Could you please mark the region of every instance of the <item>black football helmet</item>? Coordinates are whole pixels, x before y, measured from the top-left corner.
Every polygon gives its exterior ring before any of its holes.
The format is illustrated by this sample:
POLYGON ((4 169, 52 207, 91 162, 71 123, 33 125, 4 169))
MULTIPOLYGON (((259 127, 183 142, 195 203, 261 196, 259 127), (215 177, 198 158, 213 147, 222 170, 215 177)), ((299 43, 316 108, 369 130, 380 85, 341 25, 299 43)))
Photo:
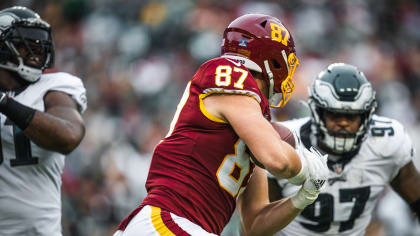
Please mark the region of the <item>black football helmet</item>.
POLYGON ((331 151, 336 154, 346 154, 351 155, 357 153, 362 142, 368 130, 372 115, 376 108, 375 92, 364 74, 358 70, 355 66, 343 63, 335 63, 330 65, 317 76, 309 90, 309 105, 312 115, 312 129, 317 136, 319 141, 331 151), (343 136, 343 133, 338 133, 326 128, 325 121, 323 115, 323 109, 332 113, 349 114, 361 115, 361 123, 359 129, 354 133, 348 133, 343 136))
POLYGON ((0 68, 2 68, 17 73, 23 79, 28 82, 34 82, 38 80, 45 69, 53 67, 54 61, 54 49, 50 25, 40 18, 38 14, 31 10, 25 7, 16 6, 0 11, 0 68))

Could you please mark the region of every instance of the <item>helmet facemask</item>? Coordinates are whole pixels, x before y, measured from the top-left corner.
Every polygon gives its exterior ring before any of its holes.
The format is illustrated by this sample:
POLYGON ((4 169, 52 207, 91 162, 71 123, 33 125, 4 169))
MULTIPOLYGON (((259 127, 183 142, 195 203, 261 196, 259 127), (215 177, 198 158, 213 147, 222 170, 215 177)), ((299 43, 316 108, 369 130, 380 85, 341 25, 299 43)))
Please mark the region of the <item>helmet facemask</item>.
POLYGON ((264 62, 265 68, 265 72, 267 72, 268 83, 269 89, 269 99, 271 107, 276 108, 284 107, 291 97, 293 93, 294 89, 294 83, 292 79, 294 74, 295 70, 299 64, 299 61, 294 52, 291 52, 288 57, 283 49, 282 56, 284 60, 283 67, 287 68, 287 75, 285 69, 281 70, 281 65, 275 59, 271 59, 271 64, 266 59, 264 62), (277 71, 278 79, 274 79, 274 76, 270 69, 270 64, 272 69, 277 71))
POLYGON ((340 155, 357 151, 361 143, 365 137, 371 114, 363 113, 343 113, 339 111, 337 112, 327 110, 320 107, 315 107, 316 111, 316 114, 318 122, 315 122, 317 131, 316 133, 321 144, 331 152, 335 154, 340 155), (360 116, 360 124, 355 132, 343 131, 335 131, 327 128, 325 113, 329 112, 333 115, 348 115, 348 114, 360 116))

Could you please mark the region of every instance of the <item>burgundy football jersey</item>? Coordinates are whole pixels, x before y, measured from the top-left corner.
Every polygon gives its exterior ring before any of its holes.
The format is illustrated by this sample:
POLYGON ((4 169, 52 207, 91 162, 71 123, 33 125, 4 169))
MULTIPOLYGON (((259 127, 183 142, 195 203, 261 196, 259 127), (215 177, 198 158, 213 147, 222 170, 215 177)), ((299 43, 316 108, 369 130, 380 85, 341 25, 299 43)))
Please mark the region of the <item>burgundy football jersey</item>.
POLYGON ((246 147, 229 124, 208 113, 204 108, 203 101, 205 97, 215 93, 222 94, 241 94, 250 96, 259 102, 263 114, 270 121, 270 117, 268 101, 260 91, 255 80, 247 69, 237 61, 221 57, 209 61, 203 64, 188 85, 178 106, 168 134, 155 148, 146 185, 148 194, 139 207, 121 223, 120 229, 124 229, 132 217, 145 205, 153 205, 169 211, 179 216, 186 218, 199 225, 208 232, 220 234, 232 215, 236 205, 236 198, 247 182, 254 167, 245 151, 246 147))

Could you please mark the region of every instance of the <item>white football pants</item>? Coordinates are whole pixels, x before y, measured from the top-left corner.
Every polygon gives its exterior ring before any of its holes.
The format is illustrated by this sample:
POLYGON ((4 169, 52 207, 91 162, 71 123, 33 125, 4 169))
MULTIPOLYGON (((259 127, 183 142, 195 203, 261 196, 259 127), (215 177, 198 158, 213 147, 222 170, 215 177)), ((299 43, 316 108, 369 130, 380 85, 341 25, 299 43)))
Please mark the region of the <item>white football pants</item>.
POLYGON ((180 235, 185 236, 189 235, 194 236, 217 236, 214 234, 212 234, 204 230, 204 229, 185 218, 180 217, 172 213, 167 212, 162 210, 158 207, 147 205, 142 208, 142 209, 129 223, 124 231, 119 230, 115 232, 113 236, 171 236, 180 235))

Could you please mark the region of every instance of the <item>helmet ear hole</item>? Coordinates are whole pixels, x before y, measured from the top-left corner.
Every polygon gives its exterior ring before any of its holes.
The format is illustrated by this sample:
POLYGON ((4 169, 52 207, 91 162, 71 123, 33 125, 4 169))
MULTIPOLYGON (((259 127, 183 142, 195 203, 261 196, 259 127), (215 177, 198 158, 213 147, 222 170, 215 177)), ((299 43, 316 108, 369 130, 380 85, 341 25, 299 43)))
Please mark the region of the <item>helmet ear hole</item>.
POLYGON ((265 28, 267 21, 266 19, 265 21, 264 21, 261 23, 259 24, 264 28, 265 28))
POLYGON ((276 69, 280 69, 280 67, 281 67, 279 62, 275 59, 271 59, 271 62, 274 68, 276 69))
POLYGON ((324 110, 317 106, 316 107, 316 111, 318 115, 320 120, 324 122, 325 122, 324 115, 324 111, 323 113, 324 110))

